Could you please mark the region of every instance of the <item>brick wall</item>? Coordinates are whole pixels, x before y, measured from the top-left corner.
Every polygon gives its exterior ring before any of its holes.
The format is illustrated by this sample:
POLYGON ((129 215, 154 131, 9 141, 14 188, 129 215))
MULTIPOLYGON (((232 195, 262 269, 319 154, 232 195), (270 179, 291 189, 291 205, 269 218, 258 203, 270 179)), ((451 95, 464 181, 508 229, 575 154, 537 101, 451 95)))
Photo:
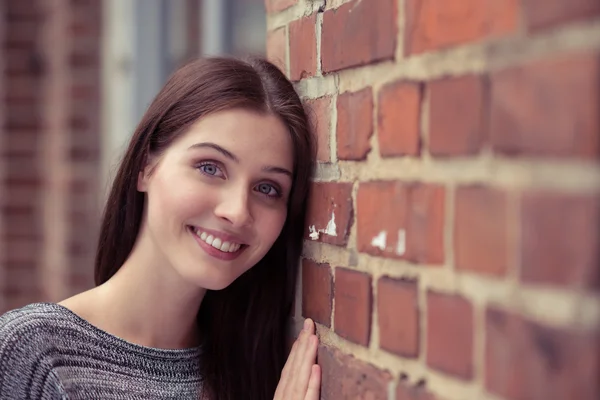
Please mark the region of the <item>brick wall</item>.
POLYGON ((595 0, 439 0, 268 0, 268 54, 293 80, 312 112, 319 143, 319 163, 306 235, 306 244, 294 320, 297 326, 304 317, 316 319, 321 342, 318 359, 323 369, 322 399, 533 400, 562 399, 595 400, 600 396, 600 275, 598 254, 600 211, 600 173, 597 160, 600 150, 600 3, 595 0))
POLYGON ((6 122, 0 132, 0 162, 6 171, 0 183, 0 213, 4 224, 0 226, 2 290, 0 294, 0 311, 42 300, 56 301, 92 284, 94 247, 98 215, 99 137, 99 70, 101 2, 85 0, 2 0, 1 16, 5 29, 0 52, 6 66, 0 78, 6 83, 0 93, 0 109, 5 110, 6 122))

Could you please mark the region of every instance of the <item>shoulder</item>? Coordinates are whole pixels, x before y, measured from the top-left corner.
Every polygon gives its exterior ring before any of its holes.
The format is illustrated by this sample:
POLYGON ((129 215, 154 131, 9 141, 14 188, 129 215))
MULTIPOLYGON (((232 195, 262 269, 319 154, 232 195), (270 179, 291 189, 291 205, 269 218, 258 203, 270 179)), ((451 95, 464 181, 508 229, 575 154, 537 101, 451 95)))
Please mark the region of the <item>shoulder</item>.
MULTIPOLYGON (((52 378, 53 359, 54 353, 53 349, 56 338, 60 336, 65 319, 59 306, 48 303, 36 303, 10 311, 0 316, 0 398, 11 392, 11 398, 30 398, 29 395, 40 391, 39 385, 51 385, 52 390, 57 390, 56 380, 52 378)), ((42 396, 32 398, 47 398, 42 396)))
POLYGON ((0 316, 0 349, 2 348, 2 344, 17 335, 21 339, 50 330, 63 320, 61 308, 59 306, 49 303, 34 303, 21 308, 9 311, 0 316))
POLYGON ((0 367, 11 362, 23 362, 32 357, 39 357, 48 347, 52 346, 53 339, 60 334, 61 328, 65 323, 65 319, 59 306, 49 303, 36 303, 10 311, 0 316, 0 367))

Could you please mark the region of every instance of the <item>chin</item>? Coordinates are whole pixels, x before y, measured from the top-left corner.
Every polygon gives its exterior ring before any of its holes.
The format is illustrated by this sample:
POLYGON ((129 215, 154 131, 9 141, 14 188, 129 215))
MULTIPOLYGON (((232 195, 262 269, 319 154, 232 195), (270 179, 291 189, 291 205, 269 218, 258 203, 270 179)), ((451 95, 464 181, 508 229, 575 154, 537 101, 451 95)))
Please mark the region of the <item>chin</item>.
POLYGON ((185 268, 181 275, 189 282, 192 283, 199 288, 216 291, 225 289, 227 287, 237 279, 237 276, 233 277, 229 274, 225 274, 223 270, 212 266, 209 271, 203 271, 193 270, 190 268, 185 268))

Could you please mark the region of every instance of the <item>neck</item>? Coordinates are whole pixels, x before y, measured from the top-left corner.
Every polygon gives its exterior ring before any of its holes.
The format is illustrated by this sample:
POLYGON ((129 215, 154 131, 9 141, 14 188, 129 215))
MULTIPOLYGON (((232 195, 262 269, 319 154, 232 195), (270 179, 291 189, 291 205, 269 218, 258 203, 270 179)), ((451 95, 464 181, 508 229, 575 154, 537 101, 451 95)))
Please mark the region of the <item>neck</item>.
POLYGON ((110 333, 137 344, 151 347, 171 349, 194 347, 198 345, 199 337, 196 316, 206 291, 188 282, 163 261, 154 252, 137 245, 128 259, 115 275, 104 284, 92 290, 94 299, 91 308, 96 311, 89 317, 90 321, 110 333))

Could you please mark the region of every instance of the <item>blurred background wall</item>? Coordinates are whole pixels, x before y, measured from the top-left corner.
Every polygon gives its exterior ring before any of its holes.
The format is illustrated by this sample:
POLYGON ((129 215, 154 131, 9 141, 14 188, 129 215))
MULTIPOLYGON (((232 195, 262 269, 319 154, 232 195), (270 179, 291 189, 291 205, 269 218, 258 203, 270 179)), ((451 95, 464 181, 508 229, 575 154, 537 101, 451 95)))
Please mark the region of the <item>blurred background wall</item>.
POLYGON ((186 61, 201 55, 225 55, 264 54, 266 17, 263 0, 0 0, 0 220, 0 312, 36 301, 57 301, 93 285, 93 261, 100 215, 107 189, 125 145, 149 103, 173 70, 186 61))

